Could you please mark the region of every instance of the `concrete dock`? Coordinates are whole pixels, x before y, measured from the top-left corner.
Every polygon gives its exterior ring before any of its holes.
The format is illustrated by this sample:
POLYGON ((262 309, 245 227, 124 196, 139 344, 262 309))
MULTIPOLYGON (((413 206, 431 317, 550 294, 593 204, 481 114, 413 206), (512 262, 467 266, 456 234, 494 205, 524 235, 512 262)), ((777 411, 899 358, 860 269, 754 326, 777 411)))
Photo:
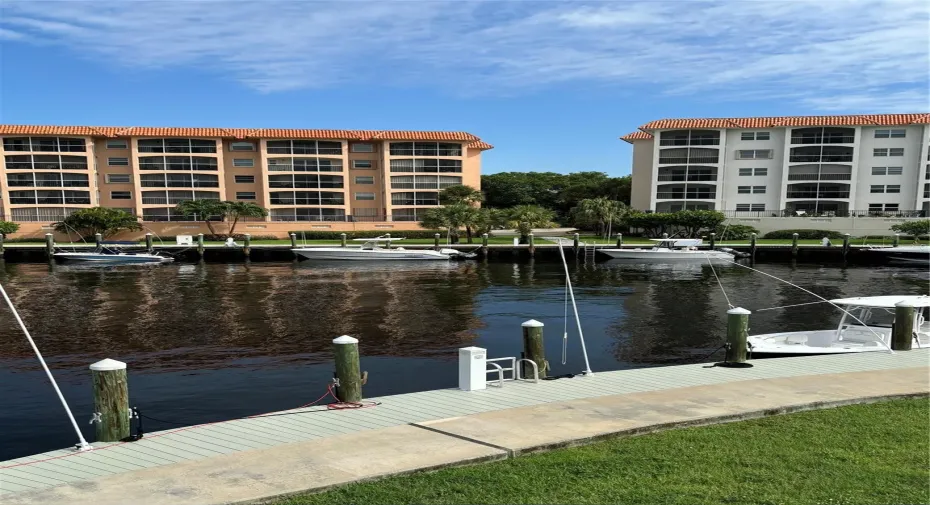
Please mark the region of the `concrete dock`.
POLYGON ((725 422, 795 411, 906 397, 926 397, 930 392, 930 349, 755 360, 752 368, 722 368, 709 363, 605 372, 541 382, 509 382, 480 391, 439 390, 377 398, 378 405, 359 409, 306 408, 229 421, 146 434, 142 441, 95 445, 95 450, 80 453, 65 449, 0 463, 0 501, 5 504, 206 504, 245 502, 387 476, 517 456, 529 452, 578 444, 610 436, 627 435, 685 426, 725 422))

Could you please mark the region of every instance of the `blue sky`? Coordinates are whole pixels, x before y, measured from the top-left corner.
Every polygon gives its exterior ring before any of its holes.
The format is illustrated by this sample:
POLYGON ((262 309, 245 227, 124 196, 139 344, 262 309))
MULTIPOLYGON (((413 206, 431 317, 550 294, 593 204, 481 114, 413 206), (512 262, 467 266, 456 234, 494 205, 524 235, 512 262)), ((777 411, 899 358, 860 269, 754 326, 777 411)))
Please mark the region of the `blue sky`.
POLYGON ((620 176, 630 172, 630 146, 616 138, 646 122, 659 118, 909 112, 927 112, 930 60, 930 3, 917 1, 796 0, 639 2, 475 1, 303 2, 189 0, 148 2, 5 0, 0 8, 0 122, 11 124, 52 124, 454 130, 471 131, 496 147, 484 155, 484 172, 546 170, 561 172, 597 170, 620 176))

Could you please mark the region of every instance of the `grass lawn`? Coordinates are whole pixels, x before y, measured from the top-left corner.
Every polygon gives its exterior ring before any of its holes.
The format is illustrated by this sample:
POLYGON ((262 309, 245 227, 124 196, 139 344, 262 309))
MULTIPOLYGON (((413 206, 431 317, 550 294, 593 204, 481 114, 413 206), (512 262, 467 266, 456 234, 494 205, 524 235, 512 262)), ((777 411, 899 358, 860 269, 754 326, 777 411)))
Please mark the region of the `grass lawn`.
POLYGON ((325 493, 297 496, 272 502, 277 505, 342 504, 500 504, 535 503, 778 504, 925 504, 930 502, 930 468, 928 440, 930 400, 915 399, 806 412, 714 426, 692 428, 606 441, 586 446, 520 457, 516 459, 418 474, 341 487, 325 493))

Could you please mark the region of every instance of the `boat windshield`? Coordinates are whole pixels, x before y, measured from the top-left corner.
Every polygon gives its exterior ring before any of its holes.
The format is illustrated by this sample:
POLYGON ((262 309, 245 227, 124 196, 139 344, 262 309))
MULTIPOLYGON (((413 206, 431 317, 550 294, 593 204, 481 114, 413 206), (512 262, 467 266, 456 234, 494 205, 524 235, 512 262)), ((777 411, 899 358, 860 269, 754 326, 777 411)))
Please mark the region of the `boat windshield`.
MULTIPOLYGON (((873 307, 850 307, 846 310, 855 316, 867 326, 874 327, 891 328, 895 318, 895 308, 873 307)), ((862 324, 854 319, 848 317, 849 326, 861 326, 862 324)))

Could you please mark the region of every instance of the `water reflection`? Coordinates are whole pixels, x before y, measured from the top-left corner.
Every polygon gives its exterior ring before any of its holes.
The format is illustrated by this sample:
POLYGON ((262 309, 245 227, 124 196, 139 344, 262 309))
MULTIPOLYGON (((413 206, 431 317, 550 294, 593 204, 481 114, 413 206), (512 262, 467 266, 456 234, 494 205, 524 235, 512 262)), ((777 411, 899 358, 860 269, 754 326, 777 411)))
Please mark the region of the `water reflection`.
MULTIPOLYGON (((129 363, 133 401, 167 419, 206 422, 290 407, 313 400, 332 373, 330 349, 333 337, 346 334, 360 338, 363 368, 373 372, 365 393, 370 396, 455 386, 457 348, 469 345, 487 347, 492 356, 516 356, 521 350, 520 323, 530 318, 545 322, 546 350, 554 373, 577 372, 584 368, 570 307, 566 305, 563 266, 552 262, 505 263, 481 262, 404 264, 287 263, 197 264, 87 268, 24 264, 2 264, 0 278, 80 419, 92 409, 87 365, 106 356, 129 363), (561 365, 561 335, 569 333, 569 353, 561 365)), ((570 263, 570 272, 593 371, 690 362, 705 357, 724 341, 726 310, 730 304, 751 309, 750 331, 760 333, 830 327, 836 319, 836 310, 825 304, 759 312, 758 309, 815 301, 814 297, 794 287, 741 267, 697 265, 642 265, 609 262, 592 265, 570 263)), ((6 408, 0 415, 0 459, 71 445, 67 421, 29 347, 8 310, 0 309, 0 395, 6 408)), ((817 266, 759 265, 759 269, 829 298, 885 294, 928 294, 930 286, 926 269, 868 268, 822 268, 817 266)))

